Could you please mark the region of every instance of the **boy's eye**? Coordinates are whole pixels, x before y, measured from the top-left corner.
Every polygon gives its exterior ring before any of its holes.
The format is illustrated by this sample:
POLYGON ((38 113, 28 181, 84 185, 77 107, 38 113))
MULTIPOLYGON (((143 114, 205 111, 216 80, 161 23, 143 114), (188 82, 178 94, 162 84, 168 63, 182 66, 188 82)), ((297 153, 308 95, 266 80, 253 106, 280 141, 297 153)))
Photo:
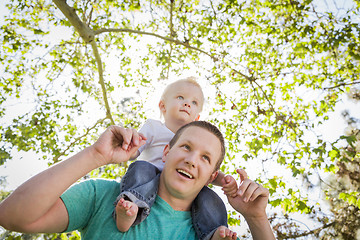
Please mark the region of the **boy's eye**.
POLYGON ((197 106, 197 102, 196 101, 192 101, 193 105, 197 106))
POLYGON ((178 96, 177 99, 182 100, 185 98, 182 96, 178 96))

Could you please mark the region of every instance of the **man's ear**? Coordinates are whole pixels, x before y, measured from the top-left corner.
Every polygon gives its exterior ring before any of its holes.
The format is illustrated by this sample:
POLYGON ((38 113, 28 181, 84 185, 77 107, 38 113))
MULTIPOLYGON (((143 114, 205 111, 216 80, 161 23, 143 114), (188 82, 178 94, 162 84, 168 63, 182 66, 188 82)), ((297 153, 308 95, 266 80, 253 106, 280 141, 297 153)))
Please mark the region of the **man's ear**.
POLYGON ((167 155, 170 149, 170 147, 168 143, 164 148, 162 157, 162 161, 165 162, 165 158, 167 155))
POLYGON ((198 115, 195 119, 194 121, 198 121, 200 117, 200 115, 198 115))
POLYGON ((214 181, 217 177, 219 173, 219 170, 216 171, 212 173, 208 182, 206 185, 206 186, 214 181))
POLYGON ((159 103, 159 108, 161 113, 165 113, 166 112, 165 105, 163 101, 164 100, 160 100, 159 103))

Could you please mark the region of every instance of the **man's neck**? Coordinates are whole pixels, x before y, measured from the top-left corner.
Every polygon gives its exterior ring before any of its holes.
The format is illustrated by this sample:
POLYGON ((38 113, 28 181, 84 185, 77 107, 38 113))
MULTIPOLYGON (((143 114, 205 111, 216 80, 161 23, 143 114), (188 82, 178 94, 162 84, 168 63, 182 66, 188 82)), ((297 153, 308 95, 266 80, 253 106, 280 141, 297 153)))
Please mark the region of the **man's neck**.
POLYGON ((188 201, 184 199, 181 199, 173 197, 169 197, 165 195, 165 196, 160 194, 160 190, 158 194, 165 202, 166 202, 176 211, 189 211, 191 210, 191 206, 193 201, 188 201))
POLYGON ((165 187, 160 180, 160 182, 158 192, 159 197, 160 197, 166 202, 176 211, 190 211, 191 207, 192 204, 195 198, 193 199, 189 199, 182 197, 177 197, 175 193, 171 194, 167 191, 165 187))

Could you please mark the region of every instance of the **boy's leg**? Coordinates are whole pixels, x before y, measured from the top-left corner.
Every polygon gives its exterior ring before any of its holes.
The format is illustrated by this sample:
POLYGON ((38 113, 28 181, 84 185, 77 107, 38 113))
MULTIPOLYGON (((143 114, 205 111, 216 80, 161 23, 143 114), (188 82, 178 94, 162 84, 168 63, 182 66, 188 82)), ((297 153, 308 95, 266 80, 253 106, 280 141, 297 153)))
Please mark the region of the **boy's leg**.
POLYGON ((228 228, 224 226, 219 226, 211 238, 211 240, 224 240, 222 239, 231 240, 236 240, 237 238, 237 233, 232 231, 228 228))
POLYGON ((217 229, 218 227, 223 226, 228 226, 227 221, 227 213, 226 208, 223 202, 219 196, 215 192, 209 188, 205 186, 200 192, 192 205, 191 211, 193 224, 196 232, 200 240, 209 240, 217 229))
MULTIPOLYGON (((161 171, 156 167, 152 164, 148 162, 138 160, 131 164, 128 169, 126 173, 123 177, 121 181, 120 188, 120 194, 114 203, 115 206, 121 198, 134 203, 138 206, 138 213, 133 225, 136 225, 143 221, 150 213, 150 209, 154 202, 158 191, 159 179, 161 171)), ((113 216, 116 220, 116 212, 114 209, 113 216)))

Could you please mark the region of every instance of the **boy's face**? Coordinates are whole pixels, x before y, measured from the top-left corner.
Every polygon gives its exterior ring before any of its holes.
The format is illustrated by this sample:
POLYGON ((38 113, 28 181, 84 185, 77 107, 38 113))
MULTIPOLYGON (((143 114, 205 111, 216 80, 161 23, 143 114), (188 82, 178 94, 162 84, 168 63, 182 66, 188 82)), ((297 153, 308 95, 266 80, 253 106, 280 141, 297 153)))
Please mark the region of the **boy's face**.
POLYGON ((171 122, 175 123, 180 126, 184 125, 188 123, 199 119, 199 114, 202 108, 203 102, 203 95, 201 89, 197 86, 193 84, 186 82, 180 82, 173 85, 168 91, 165 97, 165 99, 160 101, 159 106, 162 113, 166 122, 171 122))
POLYGON ((220 157, 221 153, 221 144, 219 140, 214 134, 203 128, 194 126, 191 126, 184 130, 184 131, 172 148, 170 149, 168 144, 165 148, 163 155, 163 160, 165 164, 161 177, 159 188, 159 194, 165 201, 167 197, 174 197, 178 199, 186 199, 193 201, 203 187, 210 183, 216 178, 218 171, 214 171, 216 164, 220 157))

